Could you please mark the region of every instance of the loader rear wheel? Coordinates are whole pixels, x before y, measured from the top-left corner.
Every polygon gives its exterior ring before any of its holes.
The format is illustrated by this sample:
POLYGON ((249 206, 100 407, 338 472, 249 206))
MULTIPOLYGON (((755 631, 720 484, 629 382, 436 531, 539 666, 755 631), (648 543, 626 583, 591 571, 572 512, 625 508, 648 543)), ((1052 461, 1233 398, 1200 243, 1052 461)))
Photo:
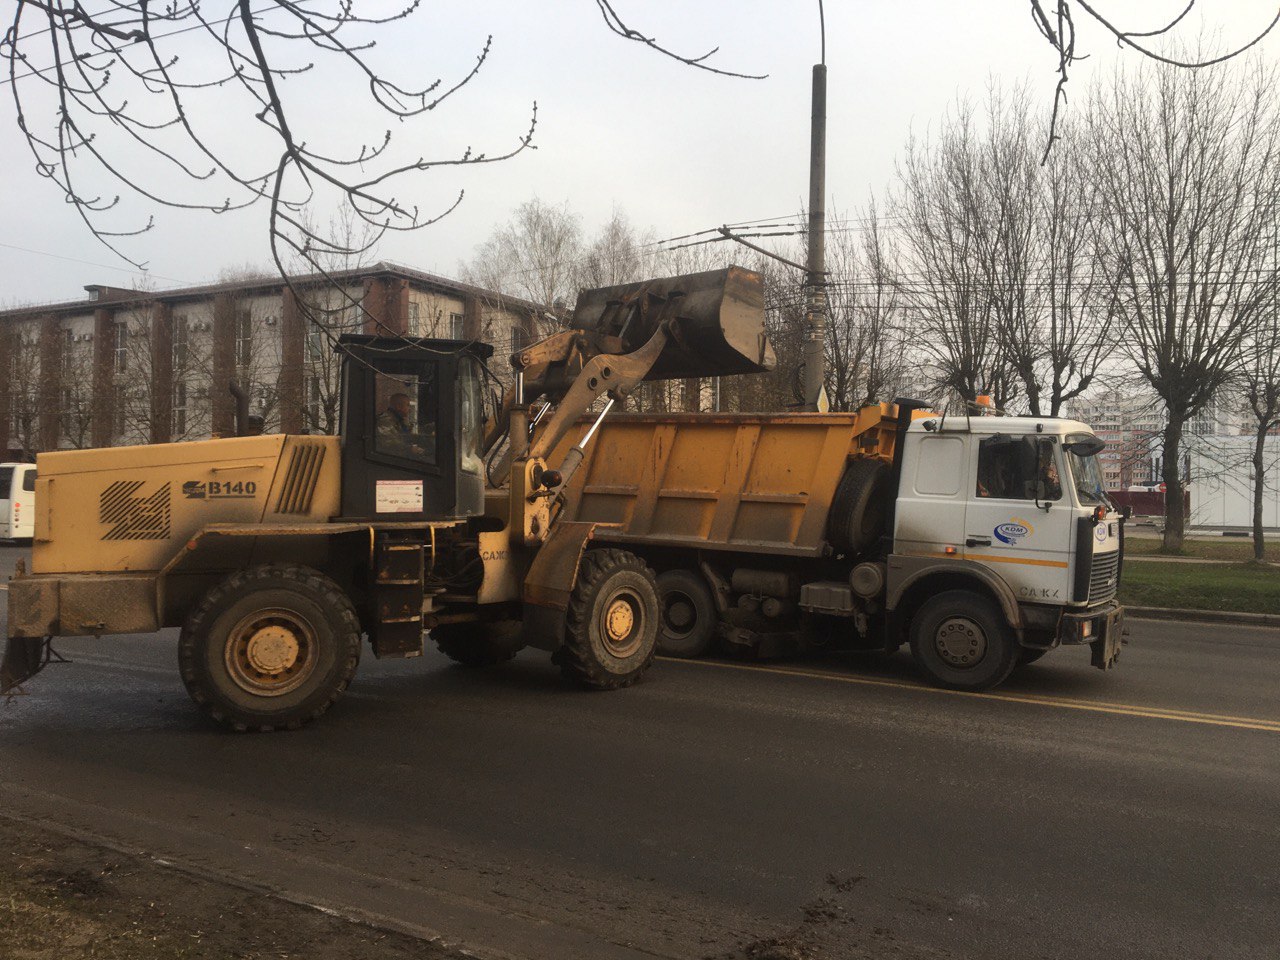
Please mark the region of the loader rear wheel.
POLYGON ((430 634, 443 654, 461 665, 470 668, 490 667, 509 661, 523 648, 522 623, 518 621, 498 621, 494 622, 475 622, 444 624, 431 629, 430 634))
POLYGON ((269 564, 240 571, 210 590, 185 622, 179 641, 179 660, 182 679, 193 701, 216 722, 238 732, 297 728, 323 714, 348 686, 356 671, 360 650, 360 627, 350 600, 338 585, 314 569, 288 564, 269 564))
POLYGON ((957 690, 980 691, 995 687, 1006 679, 1017 664, 1020 648, 999 606, 987 597, 965 590, 950 590, 936 595, 923 604, 912 619, 910 629, 912 654, 920 668, 938 685, 957 690))
POLYGON ((655 654, 659 624, 659 603, 654 574, 640 558, 626 551, 614 549, 589 550, 582 559, 577 580, 566 611, 566 633, 564 643, 555 655, 566 677, 596 689, 613 689, 633 684, 650 665, 655 654))
POLYGON ((662 572, 656 580, 660 604, 661 618, 657 645, 660 653, 671 657, 696 658, 709 651, 715 637, 716 609, 714 600, 704 578, 691 570, 676 569, 662 572))
POLYGON ((870 549, 884 533, 891 476, 888 465, 881 460, 873 458, 857 458, 849 461, 833 498, 828 519, 827 537, 833 547, 843 553, 857 555, 870 549))

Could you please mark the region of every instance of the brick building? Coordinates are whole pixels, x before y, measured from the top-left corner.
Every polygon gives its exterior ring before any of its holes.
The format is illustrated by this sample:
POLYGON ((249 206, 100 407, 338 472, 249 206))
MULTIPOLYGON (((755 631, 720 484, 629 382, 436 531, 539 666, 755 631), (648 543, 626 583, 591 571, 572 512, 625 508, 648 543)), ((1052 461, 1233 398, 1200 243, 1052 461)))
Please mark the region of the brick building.
POLYGON ((234 432, 234 402, 226 386, 234 378, 251 393, 250 411, 263 416, 267 432, 333 432, 337 426, 338 366, 331 340, 343 332, 477 339, 494 344, 499 358, 494 373, 502 373, 502 358, 530 338, 540 312, 535 305, 397 265, 379 263, 365 269, 333 272, 328 283, 315 276, 294 279, 292 290, 277 275, 166 291, 144 291, 92 285, 86 300, 0 310, 0 368, 7 376, 0 393, 0 448, 18 460, 41 450, 197 439, 234 432), (309 321, 309 315, 322 319, 323 327, 309 321))

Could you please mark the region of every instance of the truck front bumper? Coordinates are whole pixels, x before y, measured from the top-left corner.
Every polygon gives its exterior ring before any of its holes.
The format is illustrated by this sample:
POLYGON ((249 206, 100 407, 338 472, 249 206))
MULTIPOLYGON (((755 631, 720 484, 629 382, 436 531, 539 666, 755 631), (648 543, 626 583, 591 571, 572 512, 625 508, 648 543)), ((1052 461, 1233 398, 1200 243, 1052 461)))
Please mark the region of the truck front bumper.
POLYGON ((1075 612, 1064 612, 1060 618, 1058 639, 1061 644, 1074 645, 1089 644, 1092 652, 1091 664, 1105 670, 1114 666, 1118 660, 1124 639, 1124 608, 1117 602, 1113 601, 1101 607, 1075 612))

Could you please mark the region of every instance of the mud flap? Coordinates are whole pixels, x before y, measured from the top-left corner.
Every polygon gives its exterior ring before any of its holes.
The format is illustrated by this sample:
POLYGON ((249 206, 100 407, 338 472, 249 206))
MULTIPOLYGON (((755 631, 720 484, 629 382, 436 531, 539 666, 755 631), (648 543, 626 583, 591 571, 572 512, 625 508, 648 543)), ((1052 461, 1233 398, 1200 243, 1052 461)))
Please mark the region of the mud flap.
POLYGON ((50 660, 47 654, 48 638, 38 637, 15 637, 8 640, 0 670, 0 695, 8 694, 20 684, 37 674, 50 660))
POLYGON ((1103 621, 1102 636, 1091 643, 1091 665, 1100 669, 1109 670, 1115 666, 1120 656, 1120 649, 1125 640, 1124 609, 1118 606, 1109 612, 1103 621))

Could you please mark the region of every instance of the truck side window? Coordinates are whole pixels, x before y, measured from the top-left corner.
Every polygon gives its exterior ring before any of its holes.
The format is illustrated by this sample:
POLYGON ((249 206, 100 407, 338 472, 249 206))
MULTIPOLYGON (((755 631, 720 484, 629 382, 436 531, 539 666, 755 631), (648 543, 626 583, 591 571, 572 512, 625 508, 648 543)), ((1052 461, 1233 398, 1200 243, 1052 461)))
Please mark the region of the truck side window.
POLYGON ((22 486, 24 491, 31 492, 35 490, 35 482, 37 478, 37 471, 33 469, 25 472, 22 486))
POLYGON ((438 408, 434 376, 396 376, 378 373, 375 382, 375 397, 377 413, 375 425, 376 437, 375 446, 376 452, 432 464, 436 463, 436 437, 435 432, 438 408))
POLYGON ((1033 437, 1016 438, 1000 435, 985 438, 980 442, 976 492, 978 498, 1057 501, 1063 496, 1054 443, 1050 439, 1033 437))

